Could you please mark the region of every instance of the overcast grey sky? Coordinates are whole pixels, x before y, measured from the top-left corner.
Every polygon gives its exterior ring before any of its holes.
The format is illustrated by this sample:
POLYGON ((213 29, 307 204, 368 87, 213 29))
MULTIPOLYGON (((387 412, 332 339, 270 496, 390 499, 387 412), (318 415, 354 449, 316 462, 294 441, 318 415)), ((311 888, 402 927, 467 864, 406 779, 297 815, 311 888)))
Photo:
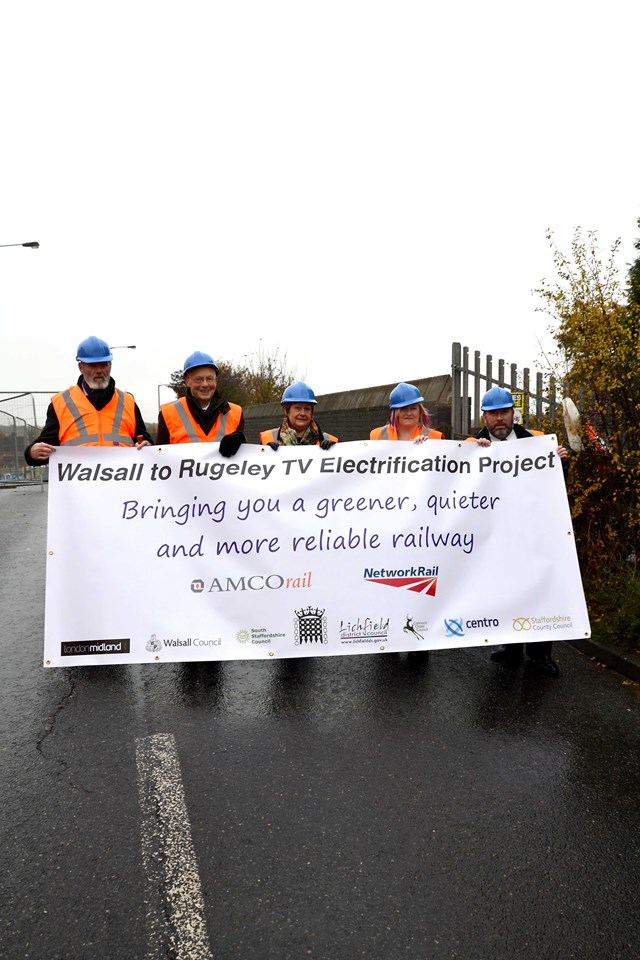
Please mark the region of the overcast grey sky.
POLYGON ((286 354, 290 367, 321 393, 448 372, 453 339, 521 365, 535 363, 548 324, 530 291, 553 272, 546 228, 568 249, 575 226, 598 229, 603 248, 621 236, 621 267, 633 259, 640 204, 637 151, 638 46, 640 7, 636 0, 538 2, 526 5, 498 0, 450 3, 276 0, 180 1, 0 0, 0 119, 2 134, 0 243, 39 240, 41 250, 0 249, 1 389, 61 389, 76 379, 76 343, 90 333, 138 350, 116 352, 113 373, 119 385, 133 391, 147 420, 155 421, 158 388, 195 348, 236 363, 261 348, 286 354))

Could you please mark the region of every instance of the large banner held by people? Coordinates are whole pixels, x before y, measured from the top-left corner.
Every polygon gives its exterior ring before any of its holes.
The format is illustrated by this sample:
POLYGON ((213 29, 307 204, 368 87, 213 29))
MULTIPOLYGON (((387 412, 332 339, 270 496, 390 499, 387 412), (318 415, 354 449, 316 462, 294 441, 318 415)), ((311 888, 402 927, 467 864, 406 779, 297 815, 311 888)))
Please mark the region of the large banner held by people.
POLYGON ((93 447, 58 448, 50 462, 44 666, 50 667, 96 664, 307 657, 437 649, 511 642, 589 637, 590 630, 556 438, 549 436, 485 447, 458 441, 340 443, 331 448, 242 446, 235 458, 221 458, 217 444, 186 444, 137 450, 93 447))

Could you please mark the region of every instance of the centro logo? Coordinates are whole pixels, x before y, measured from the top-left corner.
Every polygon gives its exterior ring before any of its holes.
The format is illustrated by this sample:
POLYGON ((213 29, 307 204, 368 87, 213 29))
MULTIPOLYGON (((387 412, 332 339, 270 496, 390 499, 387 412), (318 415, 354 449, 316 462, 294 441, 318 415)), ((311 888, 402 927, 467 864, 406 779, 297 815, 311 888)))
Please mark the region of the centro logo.
POLYGON ((204 581, 200 579, 196 579, 191 582, 191 591, 195 593, 199 593, 204 591, 205 586, 204 581))
POLYGON ((465 637, 465 631, 463 627, 469 630, 481 629, 485 630, 489 628, 499 626, 499 620, 496 618, 490 618, 468 619, 466 621, 462 618, 453 618, 451 619, 445 619, 446 637, 465 637))
POLYGON ((532 626, 531 621, 528 617, 520 617, 518 618, 514 618, 512 624, 513 630, 517 632, 530 631, 532 626))
MULTIPOLYGON (((207 591, 216 593, 270 590, 308 588, 311 583, 311 570, 302 575, 295 577, 287 577, 277 574, 271 574, 267 576, 255 575, 248 577, 241 577, 235 580, 230 577, 213 579, 207 591)), ((203 581, 194 581, 195 584, 203 581)))
POLYGON ((465 636, 463 628, 463 618, 457 619, 445 619, 444 622, 446 630, 446 637, 461 637, 465 636))

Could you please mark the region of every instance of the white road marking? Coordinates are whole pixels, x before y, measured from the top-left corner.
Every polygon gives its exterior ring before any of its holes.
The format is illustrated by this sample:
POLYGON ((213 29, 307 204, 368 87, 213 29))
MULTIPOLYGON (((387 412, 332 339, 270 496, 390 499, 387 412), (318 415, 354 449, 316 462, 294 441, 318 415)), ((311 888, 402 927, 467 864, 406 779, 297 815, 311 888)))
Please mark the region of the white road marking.
POLYGON ((141 826, 143 863, 150 890, 147 906, 149 926, 149 945, 147 960, 168 955, 168 946, 176 960, 212 960, 204 913, 204 904, 181 776, 175 738, 168 734, 156 734, 136 740, 136 759, 142 822, 141 826))

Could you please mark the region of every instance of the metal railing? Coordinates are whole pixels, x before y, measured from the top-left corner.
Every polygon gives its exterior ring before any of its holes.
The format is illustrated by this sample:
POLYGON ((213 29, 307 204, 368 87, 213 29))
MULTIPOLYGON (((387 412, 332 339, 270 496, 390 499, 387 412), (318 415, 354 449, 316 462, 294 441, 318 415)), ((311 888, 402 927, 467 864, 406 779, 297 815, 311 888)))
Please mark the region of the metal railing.
POLYGON ((492 355, 486 355, 483 362, 480 350, 474 351, 471 364, 469 347, 453 342, 452 347, 452 373, 451 426, 453 438, 467 437, 481 427, 481 398, 485 391, 496 385, 509 389, 513 393, 517 409, 522 410, 522 424, 527 427, 531 419, 555 418, 559 403, 556 379, 551 375, 545 384, 544 373, 536 371, 532 374, 528 367, 519 372, 515 363, 508 364, 501 358, 495 364, 492 355))

